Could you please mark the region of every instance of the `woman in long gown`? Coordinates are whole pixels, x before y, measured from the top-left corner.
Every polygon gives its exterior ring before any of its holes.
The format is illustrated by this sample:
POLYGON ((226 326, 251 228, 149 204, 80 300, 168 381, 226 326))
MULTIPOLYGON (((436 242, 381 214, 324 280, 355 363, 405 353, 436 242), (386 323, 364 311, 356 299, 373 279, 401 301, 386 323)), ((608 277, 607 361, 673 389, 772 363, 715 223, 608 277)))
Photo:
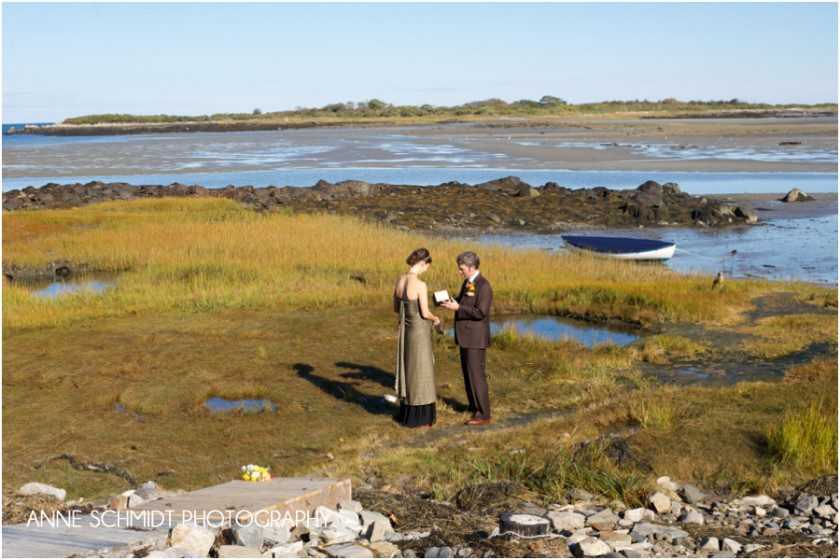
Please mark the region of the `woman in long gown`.
POLYGON ((394 311, 400 315, 396 372, 396 392, 400 402, 398 421, 408 427, 432 426, 436 419, 436 397, 434 367, 430 322, 437 327, 441 320, 430 312, 428 304, 428 290, 426 284, 419 278, 428 268, 432 261, 429 251, 423 247, 414 251, 406 261, 410 268, 407 273, 398 278, 393 297, 394 311))

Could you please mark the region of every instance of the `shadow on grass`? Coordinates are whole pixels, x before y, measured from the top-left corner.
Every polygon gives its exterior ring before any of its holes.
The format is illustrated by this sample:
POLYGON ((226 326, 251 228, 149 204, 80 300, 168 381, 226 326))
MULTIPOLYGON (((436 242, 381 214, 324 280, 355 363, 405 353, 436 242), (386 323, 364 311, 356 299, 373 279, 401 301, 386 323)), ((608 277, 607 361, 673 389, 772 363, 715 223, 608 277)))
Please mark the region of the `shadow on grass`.
POLYGON ((386 388, 393 389, 394 385, 394 373, 386 371, 376 366, 356 364, 355 363, 339 361, 334 364, 341 368, 355 370, 355 372, 342 373, 341 377, 347 379, 356 379, 373 381, 381 385, 386 388))
MULTIPOLYGON (((375 366, 368 365, 364 365, 341 361, 334 364, 338 367, 357 370, 354 372, 342 373, 341 377, 347 379, 356 379, 373 381, 388 389, 394 389, 394 374, 375 366)), ((468 405, 460 401, 450 397, 439 397, 444 403, 458 413, 464 413, 469 412, 468 405)))
MULTIPOLYGON (((334 380, 315 374, 313 365, 298 362, 291 367, 299 376, 308 381, 325 393, 336 399, 358 405, 371 414, 396 416, 396 407, 387 401, 380 395, 371 395, 360 391, 357 387, 358 383, 354 381, 346 382, 334 380)), ((342 377, 356 376, 365 379, 369 378, 361 374, 342 374, 342 377)), ((357 366, 363 368, 374 369, 380 372, 387 373, 371 366, 357 366)))

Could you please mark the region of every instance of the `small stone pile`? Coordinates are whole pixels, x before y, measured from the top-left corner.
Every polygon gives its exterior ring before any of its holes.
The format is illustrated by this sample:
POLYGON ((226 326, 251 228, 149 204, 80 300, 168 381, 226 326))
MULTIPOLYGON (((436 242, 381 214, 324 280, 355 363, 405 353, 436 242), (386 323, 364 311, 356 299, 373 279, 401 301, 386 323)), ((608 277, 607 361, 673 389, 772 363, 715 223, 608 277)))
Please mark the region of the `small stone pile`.
POLYGON ((672 482, 669 477, 660 477, 657 481, 658 489, 647 497, 646 507, 630 508, 619 502, 614 502, 607 507, 590 495, 578 492, 579 500, 571 504, 549 506, 545 516, 550 522, 554 533, 548 537, 562 536, 566 541, 570 552, 576 557, 723 557, 728 558, 750 554, 766 546, 752 540, 768 541, 767 537, 778 537, 783 533, 796 535, 815 546, 837 544, 838 495, 820 497, 803 493, 781 504, 766 495, 748 496, 728 502, 712 499, 696 487, 672 482))
POLYGON ((246 525, 236 525, 216 530, 204 526, 191 524, 179 524, 173 527, 165 547, 144 551, 147 557, 170 558, 215 556, 221 558, 265 557, 274 558, 381 558, 406 557, 397 543, 404 544, 430 536, 427 532, 400 533, 394 530, 389 518, 379 513, 364 509, 359 502, 352 500, 342 500, 336 510, 321 506, 314 511, 314 517, 317 521, 310 524, 301 523, 291 529, 284 526, 254 523, 246 525))

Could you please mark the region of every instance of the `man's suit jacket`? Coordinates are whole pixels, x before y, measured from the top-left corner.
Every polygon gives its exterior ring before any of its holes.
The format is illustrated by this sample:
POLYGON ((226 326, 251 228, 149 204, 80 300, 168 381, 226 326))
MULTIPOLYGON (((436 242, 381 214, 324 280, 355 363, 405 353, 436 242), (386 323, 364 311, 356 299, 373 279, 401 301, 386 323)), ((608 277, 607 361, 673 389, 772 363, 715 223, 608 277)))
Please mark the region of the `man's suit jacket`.
POLYGON ((488 348, 491 344, 491 335, 489 317, 492 300, 492 289, 490 284, 480 272, 474 281, 475 291, 473 296, 469 296, 466 288, 467 280, 462 285, 461 292, 456 299, 461 306, 455 314, 455 333, 456 343, 462 348, 488 348))

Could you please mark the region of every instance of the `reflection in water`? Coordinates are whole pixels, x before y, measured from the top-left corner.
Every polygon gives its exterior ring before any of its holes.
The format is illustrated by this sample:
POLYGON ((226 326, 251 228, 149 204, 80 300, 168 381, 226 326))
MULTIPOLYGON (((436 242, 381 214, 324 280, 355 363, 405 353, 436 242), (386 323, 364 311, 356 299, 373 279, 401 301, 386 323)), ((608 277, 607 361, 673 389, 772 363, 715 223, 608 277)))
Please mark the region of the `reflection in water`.
POLYGON ((276 411, 276 405, 272 402, 266 399, 249 399, 231 400, 218 397, 212 397, 207 399, 203 404, 212 411, 221 412, 228 412, 240 410, 257 411, 269 410, 276 411))
POLYGON ((110 278, 106 279, 87 277, 75 277, 71 279, 61 280, 50 282, 34 282, 30 284, 32 288, 32 295, 36 297, 45 299, 56 298, 64 295, 85 292, 101 293, 110 287, 116 285, 116 278, 110 278))
MULTIPOLYGON (((613 327, 595 326, 585 322, 547 315, 523 315, 503 317, 491 322, 491 331, 494 335, 504 330, 513 329, 524 335, 531 335, 554 341, 567 339, 575 341, 590 348, 597 345, 610 344, 624 346, 638 339, 639 335, 630 330, 620 330, 613 327)), ((450 335, 454 335, 454 330, 450 329, 450 335)))

